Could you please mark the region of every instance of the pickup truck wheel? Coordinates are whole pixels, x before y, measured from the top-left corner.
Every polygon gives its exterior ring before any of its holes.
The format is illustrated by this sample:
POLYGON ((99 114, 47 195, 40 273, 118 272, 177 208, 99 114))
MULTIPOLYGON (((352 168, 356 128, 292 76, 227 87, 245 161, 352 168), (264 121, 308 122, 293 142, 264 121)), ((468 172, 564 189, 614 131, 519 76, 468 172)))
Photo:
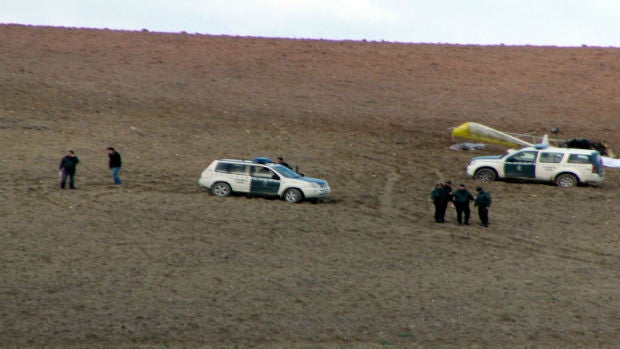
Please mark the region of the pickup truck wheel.
POLYGON ((301 191, 297 189, 291 188, 292 189, 287 189, 284 194, 284 198, 286 202, 293 203, 298 203, 302 201, 303 197, 301 191))
POLYGON ((231 195, 232 191, 230 185, 224 182, 215 182, 211 187, 211 193, 216 196, 225 197, 231 195))
POLYGON ((562 187, 573 187, 578 185, 578 180, 576 176, 572 174, 568 173, 564 173, 557 176, 555 181, 557 186, 562 187))
POLYGON ((485 182, 494 181, 497 177, 497 175, 494 170, 487 168, 483 168, 476 171, 474 177, 479 180, 485 182))

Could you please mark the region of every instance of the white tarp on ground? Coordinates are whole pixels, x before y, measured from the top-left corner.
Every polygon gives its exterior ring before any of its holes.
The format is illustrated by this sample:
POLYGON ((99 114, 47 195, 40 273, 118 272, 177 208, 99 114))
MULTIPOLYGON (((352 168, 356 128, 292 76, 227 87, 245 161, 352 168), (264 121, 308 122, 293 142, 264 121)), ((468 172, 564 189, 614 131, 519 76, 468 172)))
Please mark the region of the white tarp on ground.
POLYGON ((450 146, 450 149, 455 150, 466 150, 473 151, 479 149, 486 149, 486 144, 480 143, 460 143, 450 146))
POLYGON ((613 168, 620 168, 620 159, 607 157, 603 156, 602 158, 603 166, 613 168))

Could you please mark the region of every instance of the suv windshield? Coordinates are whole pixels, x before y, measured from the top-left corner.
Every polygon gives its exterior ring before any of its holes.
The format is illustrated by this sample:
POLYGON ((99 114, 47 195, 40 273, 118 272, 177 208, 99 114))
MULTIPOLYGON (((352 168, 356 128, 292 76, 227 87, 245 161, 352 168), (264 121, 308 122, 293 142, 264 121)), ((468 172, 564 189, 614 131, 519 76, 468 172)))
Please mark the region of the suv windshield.
POLYGON ((302 176, 285 166, 281 165, 273 165, 272 167, 285 177, 290 178, 301 178, 302 176))

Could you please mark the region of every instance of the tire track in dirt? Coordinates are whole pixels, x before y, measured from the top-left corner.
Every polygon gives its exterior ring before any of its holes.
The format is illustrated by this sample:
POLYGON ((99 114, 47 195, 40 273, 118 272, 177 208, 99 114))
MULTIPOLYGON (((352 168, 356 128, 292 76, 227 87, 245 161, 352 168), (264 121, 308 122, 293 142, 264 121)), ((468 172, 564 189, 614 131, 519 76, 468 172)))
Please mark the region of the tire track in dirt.
POLYGON ((391 172, 387 173, 385 182, 382 194, 379 199, 380 206, 379 207, 381 214, 390 216, 393 215, 399 216, 400 215, 393 206, 392 198, 393 198, 392 192, 395 184, 399 180, 400 176, 396 167, 391 172))
MULTIPOLYGON (((400 211, 393 203, 394 191, 401 179, 401 172, 399 167, 394 166, 390 169, 385 171, 385 182, 381 193, 378 199, 379 203, 378 212, 386 218, 397 218, 402 219, 406 222, 407 226, 420 218, 420 212, 411 212, 408 214, 400 211)), ((439 170, 430 166, 417 164, 421 167, 425 168, 430 173, 434 173, 439 178, 443 178, 444 176, 439 170)), ((422 199, 418 202, 417 198, 413 198, 414 204, 428 205, 427 199, 422 199)), ((380 161, 372 160, 380 164, 384 164, 380 161)))
POLYGON ((379 202, 378 211, 383 218, 388 219, 392 222, 392 227, 396 228, 398 226, 403 225, 399 229, 402 231, 410 231, 411 224, 415 224, 414 221, 418 215, 410 213, 401 212, 398 207, 395 206, 393 201, 394 195, 394 191, 401 179, 400 168, 394 166, 390 171, 386 171, 383 189, 378 199, 379 202), (398 224, 394 219, 397 218, 402 221, 398 224))

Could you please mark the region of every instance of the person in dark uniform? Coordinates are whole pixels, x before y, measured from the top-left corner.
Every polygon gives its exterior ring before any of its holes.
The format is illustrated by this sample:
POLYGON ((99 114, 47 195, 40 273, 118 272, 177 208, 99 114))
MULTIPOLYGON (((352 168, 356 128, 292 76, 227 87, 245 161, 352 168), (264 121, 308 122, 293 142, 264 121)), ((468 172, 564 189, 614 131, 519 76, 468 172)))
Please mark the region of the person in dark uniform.
POLYGON ((122 182, 119 176, 121 169, 122 164, 121 155, 112 147, 108 147, 107 150, 109 158, 109 167, 112 173, 113 180, 115 185, 120 185, 122 182))
POLYGON ((483 227, 488 227, 489 224, 488 211, 492 201, 490 194, 484 191, 481 187, 476 187, 477 195, 474 202, 474 206, 478 206, 478 212, 480 221, 480 225, 485 226, 483 227))
POLYGON ((464 224, 469 226, 470 210, 469 202, 474 200, 474 198, 470 192, 466 188, 465 184, 460 184, 457 190, 453 192, 452 200, 456 209, 457 215, 457 220, 459 225, 464 224))
POLYGON ((445 190, 449 193, 450 199, 451 201, 451 195, 452 197, 453 191, 452 182, 449 180, 445 180, 443 184, 445 190))
POLYGON ((277 163, 286 167, 292 170, 291 166, 287 163, 284 161, 283 157, 277 157, 277 163))
POLYGON ((433 203, 435 207, 435 211, 434 216, 436 223, 445 223, 445 214, 448 202, 450 201, 450 196, 444 185, 441 183, 437 183, 435 188, 430 195, 430 199, 433 203))
POLYGON ((443 204, 443 211, 445 215, 445 213, 447 209, 448 204, 452 202, 453 200, 453 191, 452 182, 449 180, 445 180, 442 186, 443 186, 444 191, 446 192, 446 196, 442 204, 443 204))
POLYGON ((75 189, 75 181, 76 167, 79 162, 79 158, 75 154, 73 150, 68 150, 67 155, 62 158, 59 167, 60 172, 61 170, 61 181, 60 185, 61 189, 65 189, 67 178, 69 178, 69 189, 75 189))

